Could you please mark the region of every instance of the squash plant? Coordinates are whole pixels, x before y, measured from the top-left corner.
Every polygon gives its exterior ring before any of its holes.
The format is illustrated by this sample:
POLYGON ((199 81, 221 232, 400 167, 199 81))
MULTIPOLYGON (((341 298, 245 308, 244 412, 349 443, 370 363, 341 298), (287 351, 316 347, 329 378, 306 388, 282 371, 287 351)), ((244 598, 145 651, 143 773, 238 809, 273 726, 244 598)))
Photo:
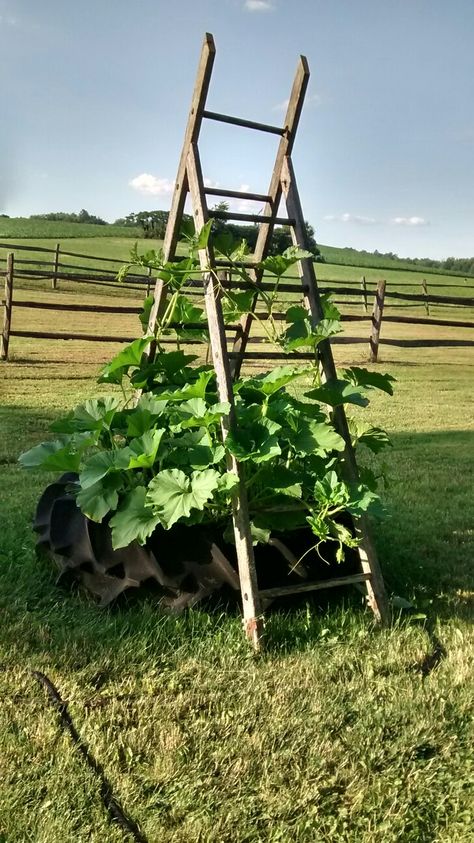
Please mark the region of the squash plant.
MULTIPOLYGON (((231 540, 231 497, 239 480, 227 468, 228 453, 235 456, 243 466, 254 543, 269 541, 271 531, 286 532, 310 525, 317 549, 322 542, 334 541, 336 558, 343 561, 345 548, 358 544, 342 513, 355 516, 378 509, 379 503, 375 473, 365 470, 356 486, 344 480, 344 441, 334 428, 330 413, 340 404, 367 407, 370 390, 377 388, 391 394, 393 377, 356 367, 344 369, 336 381, 322 383, 317 362, 317 345, 340 330, 339 313, 332 303, 323 297, 324 319, 313 329, 305 307, 289 306, 283 326, 273 316, 280 280, 291 265, 310 254, 294 247, 263 261, 262 268, 276 278, 271 293, 258 294, 266 311, 259 318, 268 340, 289 351, 315 352, 314 364, 299 367, 284 365, 262 374, 239 378, 234 385, 237 426, 223 442, 220 424, 231 408, 218 400, 215 371, 179 347, 191 338, 207 336, 204 313, 186 293, 198 269, 197 252, 208 244, 210 225, 197 234, 188 234, 188 254, 184 259, 165 263, 161 252, 152 251, 140 256, 135 248, 120 278, 134 265, 151 266, 167 284, 171 295, 154 334, 141 337, 122 349, 102 370, 98 382, 117 385, 120 393, 86 401, 50 427, 58 437, 35 447, 20 456, 21 465, 76 474, 70 489, 84 515, 95 522, 109 521, 114 549, 136 542, 143 544, 156 529, 169 529, 174 525, 212 524, 221 529, 224 537, 231 540), (153 338, 158 352, 151 362, 144 353, 153 338), (169 351, 162 341, 173 334, 177 347, 169 351)), ((223 236, 214 239, 214 249, 233 259, 233 272, 245 283, 231 291, 224 289, 217 275, 212 282, 220 285, 224 318, 230 324, 250 310, 254 296, 251 278, 242 265, 246 244, 237 246, 223 236)), ((389 442, 385 432, 359 420, 350 422, 354 444, 363 444, 376 453, 389 442)), ((147 299, 141 319, 146 327, 152 299, 147 299)))

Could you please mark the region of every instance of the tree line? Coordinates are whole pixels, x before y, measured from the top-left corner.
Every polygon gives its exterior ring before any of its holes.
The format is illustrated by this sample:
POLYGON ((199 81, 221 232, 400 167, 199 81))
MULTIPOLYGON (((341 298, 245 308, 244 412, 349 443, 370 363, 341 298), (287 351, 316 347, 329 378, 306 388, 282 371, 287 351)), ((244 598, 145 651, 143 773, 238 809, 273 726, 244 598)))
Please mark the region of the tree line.
MULTIPOLYGON (((130 214, 124 218, 120 218, 115 221, 115 225, 138 227, 142 229, 145 238, 164 239, 168 217, 168 211, 159 211, 144 211, 130 214)), ((241 225, 217 218, 213 224, 213 229, 216 234, 226 232, 232 235, 233 239, 237 241, 245 240, 252 252, 255 248, 259 230, 258 224, 241 225)), ((274 229, 270 247, 270 254, 279 254, 292 244, 289 226, 279 226, 274 229)), ((314 229, 306 220, 305 224, 307 241, 305 245, 318 261, 324 261, 316 242, 314 229)), ((222 202, 216 206, 215 211, 227 212, 229 208, 228 203, 222 202)), ((192 222, 191 215, 183 214, 183 221, 192 222)))

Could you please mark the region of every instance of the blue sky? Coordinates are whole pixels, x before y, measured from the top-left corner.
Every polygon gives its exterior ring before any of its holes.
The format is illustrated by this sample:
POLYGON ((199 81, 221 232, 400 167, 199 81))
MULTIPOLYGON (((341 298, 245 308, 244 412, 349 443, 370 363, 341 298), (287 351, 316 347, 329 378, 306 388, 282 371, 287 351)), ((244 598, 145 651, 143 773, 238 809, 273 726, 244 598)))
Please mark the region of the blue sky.
MULTIPOLYGON (((293 156, 304 210, 321 243, 396 252, 404 256, 471 256, 474 252, 474 50, 474 0, 243 0, 182 0, 172 3, 161 0, 0 0, 0 211, 13 215, 84 208, 112 220, 133 210, 168 208, 204 31, 215 34, 217 54, 208 102, 209 109, 277 124, 282 120, 299 53, 307 55, 312 76, 293 156)), ((204 175, 214 184, 235 189, 247 185, 253 192, 267 191, 277 138, 206 122, 201 141, 204 175)))

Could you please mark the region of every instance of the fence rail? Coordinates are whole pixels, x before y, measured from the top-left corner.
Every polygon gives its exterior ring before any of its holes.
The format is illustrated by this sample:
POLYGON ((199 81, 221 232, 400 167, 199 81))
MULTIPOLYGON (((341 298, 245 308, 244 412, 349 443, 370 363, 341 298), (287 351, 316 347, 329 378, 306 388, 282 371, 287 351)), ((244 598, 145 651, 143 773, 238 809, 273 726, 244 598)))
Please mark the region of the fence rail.
MULTIPOLYGON (((126 305, 86 304, 69 302, 14 298, 14 279, 21 279, 33 282, 49 279, 53 290, 58 291, 58 282, 135 291, 142 297, 146 289, 147 295, 155 281, 150 275, 129 274, 127 282, 118 284, 115 271, 97 266, 98 261, 118 266, 124 263, 120 259, 94 256, 62 250, 58 242, 55 249, 37 246, 0 243, 0 249, 10 249, 5 258, 1 258, 0 276, 5 278, 4 313, 0 355, 3 360, 8 360, 10 337, 23 337, 36 339, 69 340, 122 343, 131 341, 132 337, 84 332, 65 333, 50 331, 12 329, 12 315, 15 308, 62 312, 124 315, 139 314, 143 308, 135 304, 126 305), (49 261, 22 257, 21 252, 45 253, 52 256, 49 261), (83 261, 92 260, 97 262, 92 266, 62 262, 61 257, 76 258, 83 261)), ((474 289, 474 284, 446 284, 430 281, 429 285, 424 277, 418 284, 421 293, 406 292, 391 289, 385 280, 380 280, 374 289, 374 283, 363 277, 354 281, 326 279, 320 283, 320 291, 336 295, 335 303, 361 308, 361 314, 343 313, 342 323, 371 323, 367 336, 337 336, 330 341, 335 344, 367 344, 369 348, 369 360, 377 363, 380 344, 404 348, 457 347, 474 347, 474 339, 453 338, 385 338, 382 330, 385 323, 467 329, 474 329, 474 320, 432 317, 430 308, 444 307, 449 312, 453 308, 474 308, 474 296, 431 294, 429 287, 446 288, 466 291, 474 289), (387 309, 424 307, 426 316, 422 317, 387 314, 387 309), (369 300, 373 300, 371 315, 369 311, 369 300)), ((279 286, 279 291, 287 296, 295 293, 301 296, 301 284, 291 283, 300 277, 290 275, 279 286)), ((279 352, 249 352, 246 356, 250 359, 278 359, 289 356, 279 352)), ((200 282, 201 272, 197 269, 190 291, 194 295, 202 295, 200 282)), ((397 280, 396 287, 417 287, 417 282, 397 280)), ((258 286, 263 290, 272 290, 274 285, 263 280, 258 286)), ((199 329, 205 327, 200 323, 190 323, 180 327, 199 329)), ((293 353, 291 359, 309 359, 312 355, 293 353)), ((251 337, 251 343, 265 342, 265 336, 251 337)), ((227 325, 226 332, 237 331, 238 325, 227 325)), ((224 288, 232 288, 236 285, 228 281, 223 283, 224 288)), ((187 339, 185 343, 194 344, 202 341, 198 339, 187 339)), ((285 319, 284 313, 276 313, 273 318, 285 319)), ((266 319, 266 314, 256 313, 259 320, 266 319)), ((239 279, 238 283, 241 288, 249 284, 239 279)))

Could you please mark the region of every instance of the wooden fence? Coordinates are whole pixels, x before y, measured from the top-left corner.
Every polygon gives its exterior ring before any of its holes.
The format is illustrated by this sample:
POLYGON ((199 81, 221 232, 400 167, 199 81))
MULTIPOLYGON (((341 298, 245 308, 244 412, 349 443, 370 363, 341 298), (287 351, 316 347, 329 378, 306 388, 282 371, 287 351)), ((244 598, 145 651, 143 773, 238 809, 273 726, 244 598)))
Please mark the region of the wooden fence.
MULTIPOLYGON (((73 303, 69 302, 14 298, 15 279, 27 281, 34 286, 37 281, 48 279, 53 290, 58 291, 60 282, 91 286, 98 289, 105 287, 121 290, 134 290, 142 297, 150 292, 154 281, 150 274, 129 274, 126 283, 117 283, 116 273, 123 261, 60 250, 59 242, 54 249, 41 247, 0 243, 0 249, 10 249, 5 258, 0 258, 0 274, 5 278, 4 313, 0 355, 2 360, 8 360, 10 337, 56 340, 79 340, 95 342, 130 342, 134 337, 90 333, 23 330, 11 327, 13 310, 24 308, 70 312, 125 315, 141 313, 141 306, 73 303), (107 263, 107 268, 84 265, 87 260, 107 263), (80 265, 63 262, 68 257, 83 261, 80 265), (21 257, 25 253, 40 253, 42 257, 21 257)), ((320 283, 321 292, 332 294, 336 304, 360 308, 360 313, 342 313, 342 323, 364 323, 368 327, 358 336, 339 335, 331 340, 335 344, 367 344, 370 362, 377 362, 380 344, 409 348, 420 347, 463 347, 474 346, 474 333, 472 339, 417 338, 413 339, 384 338, 382 328, 385 323, 467 329, 474 328, 474 321, 432 317, 430 308, 441 306, 460 308, 474 308, 474 297, 462 295, 438 295, 430 292, 426 279, 421 279, 419 293, 410 293, 391 289, 386 280, 380 280, 375 289, 370 289, 364 275, 360 281, 345 281, 327 280, 320 283), (395 315, 386 310, 401 307, 422 307, 425 313, 424 317, 395 315), (368 308, 372 299, 371 314, 368 308)), ((291 293, 301 296, 301 286, 295 285, 296 276, 289 276, 279 287, 279 292, 288 298, 291 293)), ((196 287, 187 291, 201 296, 200 271, 196 272, 196 287)), ((452 284, 449 289, 466 291, 474 290, 474 285, 452 284)), ((270 291, 274 285, 265 280, 265 275, 259 287, 270 291)), ((417 287, 416 282, 397 282, 396 287, 417 287)), ((248 352, 247 357, 257 359, 262 356, 261 352, 248 352)), ((238 325, 227 325, 227 331, 232 332, 238 330, 238 325)), ((252 343, 263 342, 265 337, 252 337, 252 343)), ((189 329, 202 327, 201 323, 185 325, 189 329)), ((281 356, 270 352, 264 355, 269 358, 281 356)), ((265 314, 257 313, 258 319, 266 319, 265 314)), ((275 318, 283 319, 284 315, 280 312, 275 318)), ((294 355, 304 359, 307 355, 294 355)), ((244 285, 239 279, 239 288, 244 285)), ((430 282, 430 288, 437 284, 430 282)))

